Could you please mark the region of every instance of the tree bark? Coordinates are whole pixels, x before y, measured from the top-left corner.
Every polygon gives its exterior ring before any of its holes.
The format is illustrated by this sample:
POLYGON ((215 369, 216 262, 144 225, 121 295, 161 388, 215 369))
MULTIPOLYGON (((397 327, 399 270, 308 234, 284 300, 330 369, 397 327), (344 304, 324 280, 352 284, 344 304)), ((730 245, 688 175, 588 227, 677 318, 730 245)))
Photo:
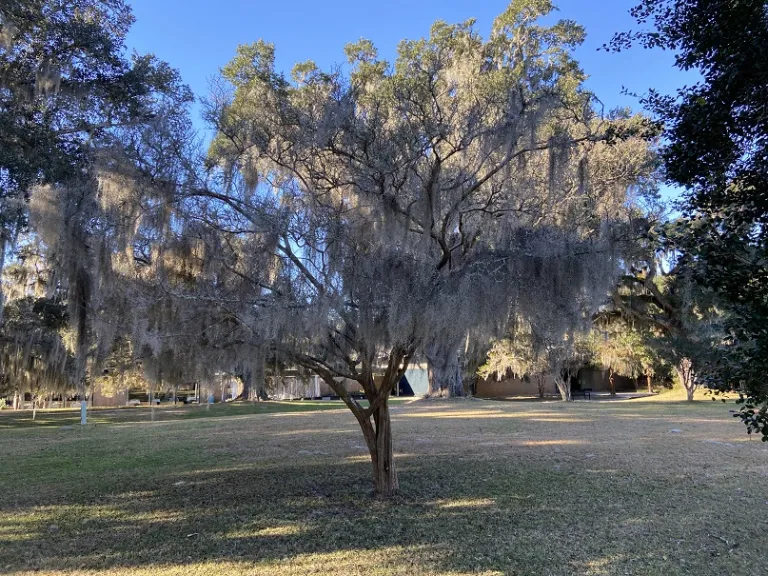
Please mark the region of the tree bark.
POLYGON ((266 384, 264 360, 264 352, 259 349, 255 351, 256 356, 254 361, 243 366, 241 378, 243 385, 243 389, 237 399, 242 400, 249 401, 254 399, 259 400, 268 400, 268 395, 266 389, 266 384))
POLYGON ((389 414, 388 400, 384 400, 378 408, 373 412, 373 424, 369 420, 368 430, 364 429, 364 434, 371 458, 373 475, 374 493, 377 497, 389 498, 395 495, 399 489, 399 485, 394 458, 390 412, 389 414))
POLYGON ((263 356, 263 351, 259 357, 259 361, 254 365, 252 379, 253 377, 252 386, 252 393, 258 401, 263 401, 269 399, 266 388, 265 364, 263 356))
MULTIPOLYGON (((0 227, 0 278, 2 278, 3 273, 4 269, 6 249, 6 239, 3 231, 0 227)), ((4 312, 4 303, 5 305, 4 297, 3 284, 0 280, 0 323, 2 323, 4 312)))
POLYGON ((252 383, 253 379, 252 370, 245 368, 240 376, 242 383, 242 390, 238 396, 236 400, 250 401, 251 399, 252 383))
POLYGON ((476 371, 474 372, 467 370, 465 365, 464 375, 463 373, 461 385, 462 389, 466 395, 474 397, 477 391, 477 384, 479 377, 476 371))
POLYGON ((563 401, 569 402, 573 400, 572 395, 570 378, 570 374, 567 374, 565 377, 561 376, 555 376, 555 382, 559 392, 563 401))
POLYGON ((351 374, 361 385, 366 395, 368 406, 364 407, 346 391, 342 383, 336 380, 336 376, 345 376, 321 361, 312 357, 297 353, 293 355, 293 360, 314 371, 336 392, 353 414, 361 427, 371 459, 373 478, 373 493, 378 498, 389 498, 397 493, 399 486, 394 457, 391 421, 388 403, 390 395, 406 371, 415 343, 408 347, 396 347, 390 352, 388 364, 379 386, 376 385, 373 374, 374 358, 373 353, 362 360, 362 369, 351 374))
POLYGON ((428 397, 458 397, 465 396, 462 368, 458 353, 457 347, 440 344, 433 344, 426 347, 425 351, 428 367, 428 397))
POLYGON ((540 400, 541 399, 545 398, 544 389, 544 376, 540 374, 536 376, 537 380, 537 387, 540 400))
POLYGON ((610 394, 612 397, 616 397, 615 380, 615 374, 612 368, 609 368, 608 373, 609 373, 608 378, 610 394))
POLYGON ((677 372, 682 384, 686 391, 687 402, 693 402, 694 398, 694 394, 697 388, 693 363, 689 358, 682 358, 676 367, 677 372))
POLYGON ((255 398, 260 401, 264 401, 269 400, 269 396, 266 390, 266 385, 264 377, 254 381, 255 385, 255 398))

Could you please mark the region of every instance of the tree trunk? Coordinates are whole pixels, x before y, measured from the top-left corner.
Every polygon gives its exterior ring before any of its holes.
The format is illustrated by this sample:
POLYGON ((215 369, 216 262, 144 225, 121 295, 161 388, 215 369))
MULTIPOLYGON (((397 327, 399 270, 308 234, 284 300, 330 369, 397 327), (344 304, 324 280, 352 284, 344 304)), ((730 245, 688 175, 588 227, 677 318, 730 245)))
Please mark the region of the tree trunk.
POLYGON ((374 411, 366 410, 347 394, 342 385, 334 379, 330 372, 318 369, 324 380, 333 390, 337 392, 351 410, 359 424, 366 442, 369 452, 372 466, 374 495, 378 498, 388 498, 393 496, 397 493, 399 486, 394 458, 391 421, 388 403, 391 392, 399 379, 399 375, 391 375, 391 380, 386 373, 380 388, 376 389, 370 371, 368 379, 362 377, 361 384, 365 382, 366 395, 374 411))
POLYGON ((250 368, 244 368, 241 378, 243 386, 242 392, 240 394, 237 399, 239 400, 250 401, 252 392, 253 373, 250 368))
POLYGON ((611 396, 616 396, 616 374, 613 370, 613 368, 611 368, 608 372, 608 384, 610 385, 611 389, 611 396))
POLYGON ((615 374, 612 368, 608 368, 608 378, 610 394, 612 397, 616 397, 615 380, 615 374))
POLYGON ((646 380, 648 393, 653 393, 652 383, 652 379, 650 374, 646 374, 646 380))
POLYGON ((693 402, 694 398, 694 394, 697 387, 694 369, 692 361, 688 358, 682 358, 676 367, 678 374, 685 389, 688 402, 693 402))
POLYGON ((544 382, 544 378, 541 374, 536 377, 537 379, 537 386, 538 390, 539 398, 542 399, 545 397, 544 382))
POLYGON ((363 433, 371 460, 373 476, 374 495, 378 498, 392 497, 397 493, 399 486, 394 457, 390 412, 388 403, 392 392, 399 383, 408 367, 409 361, 417 345, 413 342, 407 346, 395 346, 390 352, 387 367, 379 384, 374 379, 375 353, 371 351, 361 359, 360 371, 354 377, 364 390, 368 404, 366 408, 348 393, 342 383, 336 380, 337 374, 326 365, 308 356, 298 353, 294 354, 293 360, 317 373, 339 396, 354 415, 363 433))
POLYGON ((476 395, 477 387, 477 383, 479 379, 477 372, 473 372, 465 370, 462 379, 461 385, 466 395, 474 397, 476 395))
MULTIPOLYGON (((0 229, 0 278, 2 278, 4 269, 6 248, 6 239, 4 233, 2 229, 0 229)), ((4 311, 4 299, 3 284, 0 280, 0 323, 2 323, 4 311)))
POLYGON ((360 423, 364 434, 371 458, 373 475, 374 493, 376 497, 386 498, 394 496, 399 488, 399 486, 394 458, 390 415, 388 404, 388 399, 385 399, 379 407, 373 412, 373 423, 369 420, 360 423))
POLYGON ((259 349, 257 356, 257 361, 254 363, 253 370, 252 394, 260 401, 268 400, 269 398, 266 388, 265 361, 265 350, 259 349))
POLYGON ((463 381, 463 373, 457 347, 438 344, 433 344, 426 347, 425 354, 428 366, 428 397, 458 397, 465 396, 463 381))
POLYGON ((242 366, 242 377, 243 389, 237 399, 248 401, 255 399, 260 400, 267 400, 265 370, 264 351, 260 349, 255 349, 255 358, 252 362, 246 363, 242 366))
POLYGON ((572 396, 571 387, 570 376, 569 374, 565 377, 559 376, 555 378, 555 382, 557 386, 559 392, 563 401, 569 402, 573 400, 572 396))
POLYGON ((255 395, 256 399, 260 401, 270 400, 266 390, 266 382, 263 376, 255 380, 254 379, 255 391, 255 395))

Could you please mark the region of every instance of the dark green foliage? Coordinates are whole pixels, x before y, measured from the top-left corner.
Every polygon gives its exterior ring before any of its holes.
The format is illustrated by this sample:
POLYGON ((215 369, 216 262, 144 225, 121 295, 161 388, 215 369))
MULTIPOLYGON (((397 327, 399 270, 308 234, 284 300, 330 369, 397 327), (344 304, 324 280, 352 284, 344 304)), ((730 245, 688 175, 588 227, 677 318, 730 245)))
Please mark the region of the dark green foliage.
MULTIPOLYGON (((77 0, 65 3, 49 0, 11 0, 3 2, 0 8, 0 208, 0 232, 8 239, 25 224, 25 211, 19 201, 28 198, 31 186, 38 183, 57 183, 80 176, 87 165, 89 153, 95 143, 112 128, 143 123, 153 116, 157 93, 179 92, 178 73, 150 55, 125 57, 124 40, 133 20, 130 8, 121 0, 77 0)), ((182 100, 190 100, 189 91, 183 91, 182 100)))
POLYGON ((701 81, 670 96, 651 91, 644 101, 666 128, 666 145, 662 152, 668 180, 686 189, 682 206, 685 216, 675 233, 675 247, 685 255, 683 261, 698 282, 717 291, 728 309, 727 336, 722 345, 728 353, 718 355, 717 368, 710 376, 710 383, 725 388, 739 388, 746 393, 741 417, 752 431, 760 431, 768 441, 768 389, 764 381, 768 368, 768 232, 765 225, 768 221, 768 15, 765 0, 644 0, 631 11, 639 23, 652 28, 616 35, 609 46, 617 51, 638 43, 646 47, 676 50, 676 67, 701 73, 701 81))

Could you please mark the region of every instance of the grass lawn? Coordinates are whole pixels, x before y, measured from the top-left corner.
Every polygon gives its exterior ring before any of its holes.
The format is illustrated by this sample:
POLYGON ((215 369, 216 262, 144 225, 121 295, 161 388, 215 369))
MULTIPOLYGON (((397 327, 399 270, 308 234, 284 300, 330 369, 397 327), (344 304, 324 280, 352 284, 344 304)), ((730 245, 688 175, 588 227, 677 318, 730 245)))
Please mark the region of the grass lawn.
POLYGON ((91 418, 101 423, 81 429, 60 429, 60 422, 24 427, 10 422, 8 413, 0 415, 0 477, 0 573, 147 575, 384 574, 679 575, 765 575, 768 570, 768 445, 750 439, 722 403, 627 402, 527 403, 466 400, 401 403, 391 410, 402 494, 388 503, 370 498, 370 467, 359 428, 349 412, 342 409, 284 411, 282 404, 214 407, 202 418, 203 407, 149 421, 122 418, 124 410, 91 418))
MULTIPOLYGON (((182 405, 163 404, 153 409, 146 405, 135 407, 88 409, 88 424, 92 425, 121 423, 125 424, 169 421, 185 419, 230 417, 287 412, 301 412, 344 408, 342 401, 277 401, 245 403, 241 402, 212 404, 209 408, 206 404, 182 405)), ((35 419, 31 410, 15 411, 7 409, 0 412, 0 430, 24 427, 58 427, 80 425, 80 408, 73 403, 73 407, 65 409, 38 410, 35 419)), ((392 398, 392 406, 408 400, 392 398)), ((367 406, 367 402, 363 400, 362 405, 367 406)))

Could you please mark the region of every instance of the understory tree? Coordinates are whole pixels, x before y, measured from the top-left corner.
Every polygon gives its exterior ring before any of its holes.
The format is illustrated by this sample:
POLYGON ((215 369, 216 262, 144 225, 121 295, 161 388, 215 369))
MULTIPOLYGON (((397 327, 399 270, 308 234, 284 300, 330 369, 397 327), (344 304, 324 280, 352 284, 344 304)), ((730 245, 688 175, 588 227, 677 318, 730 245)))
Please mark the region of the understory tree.
POLYGON ((616 395, 615 376, 620 375, 634 379, 638 385, 641 376, 648 378, 648 385, 650 390, 650 379, 653 373, 656 360, 654 351, 648 341, 653 338, 650 333, 642 334, 628 323, 622 322, 599 326, 594 326, 590 332, 586 342, 591 358, 591 362, 602 368, 607 373, 610 393, 612 397, 616 395))
POLYGON ((478 370, 478 374, 483 378, 495 377, 500 380, 509 375, 523 379, 535 379, 539 398, 545 397, 544 379, 549 373, 549 366, 543 345, 536 337, 528 323, 517 322, 510 331, 511 335, 505 338, 495 341, 488 353, 486 362, 478 370))
MULTIPOLYGON (((621 334, 622 338, 608 337, 594 342, 596 356, 604 366, 619 362, 629 371, 655 370, 663 363, 667 363, 677 374, 689 401, 693 400, 695 392, 704 380, 711 381, 718 366, 722 366, 728 355, 727 347, 729 314, 723 307, 721 295, 711 288, 695 281, 688 255, 678 249, 684 222, 677 221, 650 228, 641 242, 635 244, 636 251, 627 252, 632 256, 611 295, 611 302, 596 315, 596 323, 603 331, 621 334), (635 335, 639 337, 638 341, 629 346, 635 335)), ((682 239, 686 238, 687 232, 682 232, 682 239)))

